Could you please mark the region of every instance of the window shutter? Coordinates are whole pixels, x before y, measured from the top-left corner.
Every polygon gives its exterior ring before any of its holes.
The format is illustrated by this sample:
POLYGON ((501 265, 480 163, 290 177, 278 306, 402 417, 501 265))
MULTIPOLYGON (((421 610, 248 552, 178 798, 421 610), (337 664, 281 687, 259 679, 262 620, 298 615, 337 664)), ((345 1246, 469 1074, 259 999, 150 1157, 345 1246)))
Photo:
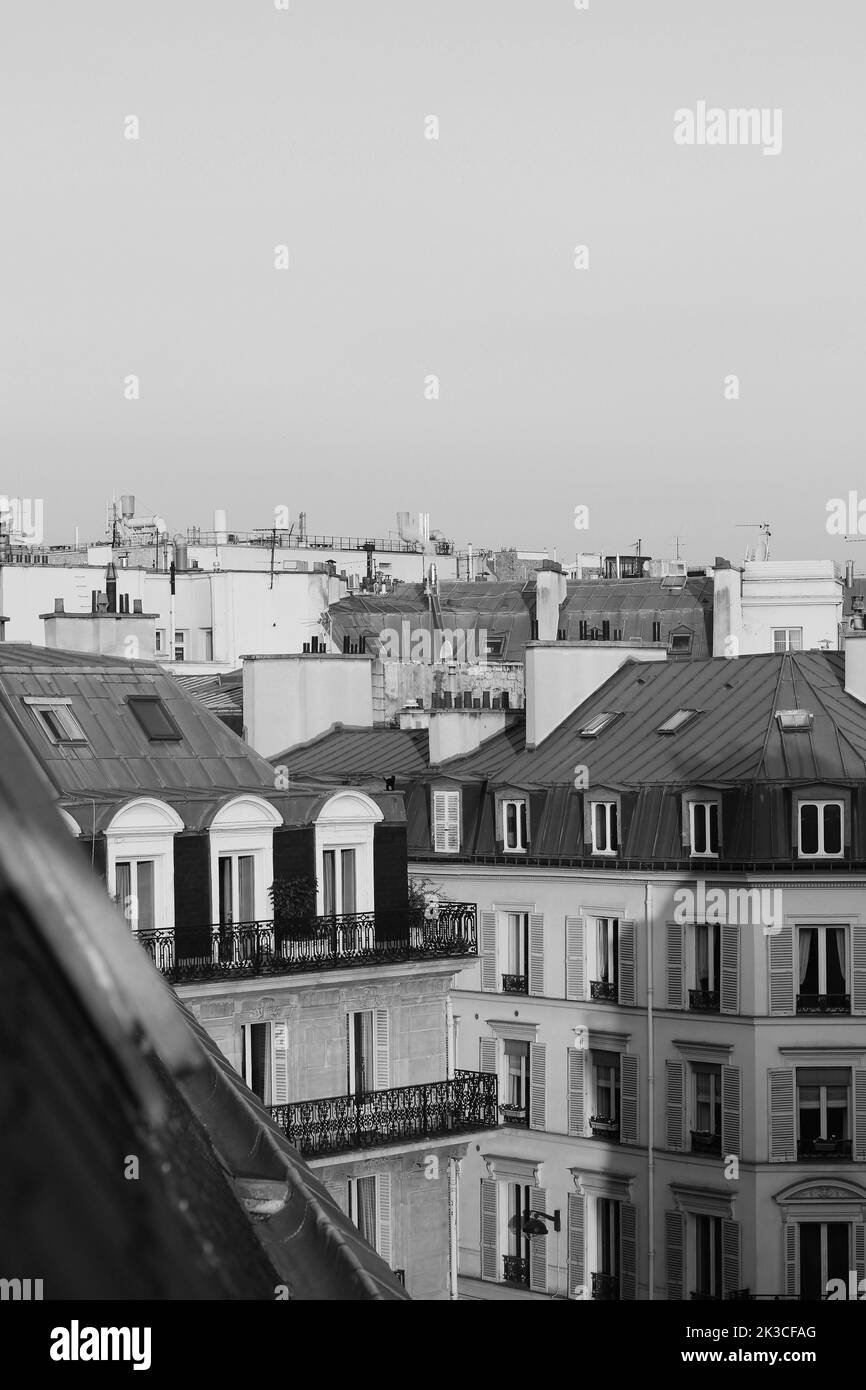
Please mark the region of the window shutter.
MULTIPOLYGON (((535 1291, 547 1293, 547 1250, 548 1236, 539 1236, 530 1239, 530 1288, 535 1291)), ((530 1210, 547 1211, 546 1202, 547 1196, 545 1188, 530 1187, 530 1210)))
POLYGON ((528 982, 530 995, 544 995, 544 958, 543 915, 538 913, 531 913, 529 919, 529 947, 528 982))
POLYGON ((341 1183, 326 1183, 325 1185, 329 1194, 344 1215, 348 1215, 348 1188, 345 1180, 341 1183))
POLYGON ((275 1105, 283 1105, 288 1103, 288 1028, 286 1022, 274 1022, 273 1027, 273 1096, 275 1105))
POLYGON ((391 1085, 390 1074, 390 1035, 388 1010, 378 1009, 375 1012, 375 1046, 376 1050, 375 1065, 375 1089, 380 1090, 388 1089, 391 1085))
POLYGON ((796 1161, 796 1102, 795 1073, 793 1068, 769 1069, 769 1161, 796 1161))
POLYGON ((637 1144, 639 1127, 639 1059, 637 1055, 622 1053, 620 1057, 620 1141, 626 1144, 637 1144))
POLYGON ((794 925, 786 922, 769 937, 769 1006, 771 1015, 793 1014, 795 1010, 794 955, 794 925))
POLYGON ((586 1290, 585 1227, 585 1196, 576 1192, 568 1193, 568 1295, 573 1298, 585 1298, 587 1294, 586 1290))
POLYGON ((853 1076, 854 1082, 854 1102, 853 1106, 854 1116, 853 1132, 854 1136, 853 1153, 854 1159, 860 1161, 866 1160, 866 1068, 854 1068, 853 1076))
POLYGON ((686 1066, 683 1061, 667 1059, 665 1064, 666 1068, 666 1146, 669 1150, 682 1151, 685 1147, 685 1078, 686 1066))
POLYGON ((722 1241, 722 1283, 723 1295, 732 1293, 740 1289, 741 1271, 741 1223, 723 1218, 721 1223, 722 1241))
POLYGON ((854 1222, 854 1264, 856 1272, 858 1285, 866 1276, 866 1223, 860 1222, 854 1222))
POLYGON ((392 1175, 386 1172, 377 1175, 376 1182, 377 1214, 377 1251, 385 1263, 391 1266, 392 1260, 392 1175))
POLYGON ((851 1003, 852 1013, 856 1015, 866 1015, 866 923, 857 923, 851 927, 851 1003))
POLYGON ((637 1208, 635 1204, 622 1201, 620 1207, 620 1294, 622 1300, 635 1301, 637 1296, 637 1208))
POLYGON ((566 998, 573 1000, 585 1000, 585 990, 584 918, 578 917, 566 917, 566 998))
POLYGON ((481 986, 484 991, 496 992, 498 988, 496 952, 496 912, 481 912, 481 986))
POLYGON ((585 1063, 586 1053, 571 1047, 568 1051, 567 1074, 568 1096, 568 1134, 572 1136, 583 1136, 585 1132, 585 1063))
POLYGON ((480 1071, 487 1073, 497 1073, 498 1069, 497 1062, 497 1039, 481 1037, 479 1041, 480 1049, 480 1071))
POLYGON ((434 819, 434 848, 435 852, 458 853, 460 846, 460 792, 456 790, 434 790, 433 795, 434 819))
POLYGON ((729 1155, 740 1156, 741 1148, 741 1067, 724 1065, 721 1069, 722 1101, 722 1143, 723 1157, 729 1155))
POLYGON ((670 1210, 665 1212, 665 1236, 668 1301, 682 1301, 684 1297, 684 1258, 685 1236, 685 1218, 682 1213, 670 1210))
POLYGON ((542 1130, 546 1129, 546 1044, 532 1043, 530 1049, 530 1128, 542 1130))
POLYGON ((492 1179, 481 1179, 481 1279, 498 1282, 499 1274, 497 1182, 492 1179))
POLYGON ((666 927, 666 961, 667 1007, 677 1009, 684 1008, 684 967, 683 963, 684 953, 683 947, 684 933, 682 924, 667 922, 666 927))
POLYGON ((797 1223, 789 1222, 784 1226, 785 1291, 787 1298, 797 1298, 799 1293, 799 1227, 797 1223))
POLYGON ((739 1014, 740 939, 738 924, 723 924, 720 928, 721 937, 720 942, 720 1005, 722 1014, 739 1014))
POLYGON ((618 977, 618 1001, 620 1005, 636 1005, 636 930, 634 920, 620 920, 619 925, 618 977))

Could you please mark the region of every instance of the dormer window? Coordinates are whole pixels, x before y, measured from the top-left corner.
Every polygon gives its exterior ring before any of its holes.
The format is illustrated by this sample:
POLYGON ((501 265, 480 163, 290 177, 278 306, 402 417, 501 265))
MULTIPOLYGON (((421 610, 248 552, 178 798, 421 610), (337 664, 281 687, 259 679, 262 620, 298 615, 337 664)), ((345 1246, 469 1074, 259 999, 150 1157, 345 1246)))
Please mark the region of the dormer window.
POLYGON ((525 798, 517 798, 502 800, 500 813, 502 820, 501 830, 504 850, 508 852, 525 852, 528 847, 527 803, 525 798))
POLYGON ((802 858, 842 857, 844 847, 843 824, 843 802, 826 800, 804 801, 798 802, 798 854, 802 858))
POLYGON ((618 852, 619 844, 618 809, 617 801, 591 801, 590 810, 591 837, 592 853, 614 855, 618 852))
POLYGON ((155 742, 181 741, 183 735, 166 708, 162 700, 156 697, 137 697, 128 698, 128 706, 150 741, 155 742))
POLYGON ((720 808, 717 800, 693 800, 688 802, 689 818, 689 833, 690 853, 692 857, 717 858, 719 854, 720 838, 719 830, 720 818, 720 808))
POLYGON ((812 730, 814 716, 811 711, 801 709, 777 710, 775 716, 781 731, 795 732, 812 730))

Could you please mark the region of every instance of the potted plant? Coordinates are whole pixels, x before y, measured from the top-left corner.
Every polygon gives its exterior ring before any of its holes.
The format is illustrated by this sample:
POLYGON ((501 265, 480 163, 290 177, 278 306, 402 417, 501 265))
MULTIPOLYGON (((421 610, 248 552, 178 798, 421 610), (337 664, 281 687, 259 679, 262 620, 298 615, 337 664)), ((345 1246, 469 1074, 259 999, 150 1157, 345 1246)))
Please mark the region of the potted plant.
POLYGON ((276 943, 278 947, 288 939, 308 939, 316 934, 315 918, 317 901, 317 878, 302 874, 276 879, 268 890, 273 909, 276 943))

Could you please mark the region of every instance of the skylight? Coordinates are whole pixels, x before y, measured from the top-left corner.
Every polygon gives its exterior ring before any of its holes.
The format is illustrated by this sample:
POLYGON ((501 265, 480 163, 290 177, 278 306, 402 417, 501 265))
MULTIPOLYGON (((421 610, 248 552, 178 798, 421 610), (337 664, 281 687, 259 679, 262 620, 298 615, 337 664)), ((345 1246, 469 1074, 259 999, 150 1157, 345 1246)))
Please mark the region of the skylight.
POLYGON ((673 734, 677 732, 688 723, 698 716, 699 711, 692 709, 679 709, 662 724, 656 731, 661 734, 673 734))
POLYGON ((619 712, 602 712, 595 716, 579 729, 578 734, 582 737, 592 738, 596 737, 611 725, 619 716, 619 712))
POLYGON ((75 743, 87 743, 86 736, 70 706, 72 701, 59 699, 49 700, 37 700, 29 697, 26 702, 30 707, 37 722, 42 731, 52 744, 75 743))
POLYGON ((127 703, 150 741, 179 741, 183 736, 160 698, 154 697, 130 697, 127 703))
POLYGON ((797 731, 808 730, 812 728, 814 716, 811 711, 800 709, 776 710, 775 715, 781 731, 797 731))

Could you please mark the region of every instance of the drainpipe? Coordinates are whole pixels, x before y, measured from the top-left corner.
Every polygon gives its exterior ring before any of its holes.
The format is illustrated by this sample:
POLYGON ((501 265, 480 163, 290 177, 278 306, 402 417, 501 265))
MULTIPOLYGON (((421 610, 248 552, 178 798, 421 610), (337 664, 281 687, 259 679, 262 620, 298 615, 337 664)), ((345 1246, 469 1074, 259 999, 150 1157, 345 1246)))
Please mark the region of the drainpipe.
POLYGON ((452 1301, 458 1300, 458 1288, 457 1284, 458 1268, 457 1219, 457 1192, 458 1160, 452 1156, 449 1160, 448 1185, 449 1226, 449 1296, 452 1301))
POLYGON ((447 1081, 453 1079, 455 1072, 455 1059, 453 1053, 453 1004, 450 991, 446 995, 446 1034, 445 1045, 446 1077, 447 1081))
POLYGON ((652 887, 648 880, 645 886, 645 919, 647 950, 647 1060, 648 1082, 647 1098, 648 1114, 648 1132, 647 1136, 648 1150, 647 1172, 648 1180, 648 1299, 654 1300, 655 1228, 654 1187, 654 1024, 653 1016, 654 984, 652 936, 652 887))

